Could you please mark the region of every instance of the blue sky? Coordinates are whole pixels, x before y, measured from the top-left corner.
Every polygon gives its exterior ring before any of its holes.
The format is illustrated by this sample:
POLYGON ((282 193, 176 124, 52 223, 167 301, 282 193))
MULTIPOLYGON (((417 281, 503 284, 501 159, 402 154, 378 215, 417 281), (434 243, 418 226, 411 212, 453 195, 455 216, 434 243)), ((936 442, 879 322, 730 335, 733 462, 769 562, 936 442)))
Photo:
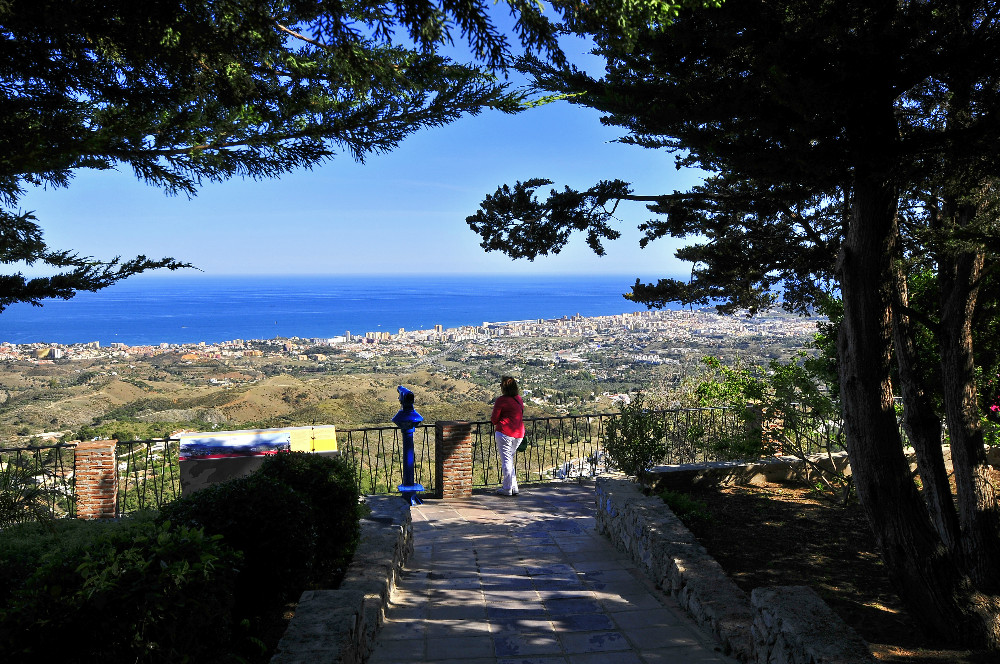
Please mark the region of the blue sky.
POLYGON ((236 180, 203 186, 197 198, 171 197, 136 180, 130 172, 80 172, 67 189, 30 191, 20 202, 21 209, 34 210, 51 246, 98 257, 169 256, 195 264, 208 275, 254 274, 566 274, 681 275, 690 269, 672 257, 678 244, 665 238, 639 250, 637 225, 650 216, 641 203, 619 207, 621 239, 606 246, 609 255, 597 258, 578 237, 559 255, 515 262, 500 253, 487 254, 464 221, 499 184, 543 176, 562 186, 585 187, 601 179, 620 178, 634 183, 637 193, 659 193, 687 188, 698 181, 698 171, 676 171, 671 154, 613 143, 619 132, 601 125, 597 112, 559 102, 511 116, 492 111, 409 136, 393 153, 371 156, 361 165, 345 155, 312 169, 265 181, 236 180))

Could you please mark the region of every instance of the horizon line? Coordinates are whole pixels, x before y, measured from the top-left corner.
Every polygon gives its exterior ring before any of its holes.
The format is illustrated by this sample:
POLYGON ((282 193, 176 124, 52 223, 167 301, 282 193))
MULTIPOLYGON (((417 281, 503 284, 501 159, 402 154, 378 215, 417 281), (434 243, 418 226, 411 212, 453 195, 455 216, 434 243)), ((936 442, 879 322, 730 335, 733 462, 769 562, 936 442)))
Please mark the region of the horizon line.
POLYGON ((527 278, 540 277, 607 277, 616 278, 621 277, 645 279, 677 278, 681 275, 664 274, 653 276, 632 273, 618 272, 597 273, 591 272, 563 272, 521 273, 499 272, 299 272, 277 273, 243 273, 237 272, 213 273, 199 272, 178 272, 174 273, 160 272, 130 276, 127 281, 152 278, 203 277, 252 277, 257 278, 280 277, 453 277, 461 278, 472 277, 523 277, 527 278))

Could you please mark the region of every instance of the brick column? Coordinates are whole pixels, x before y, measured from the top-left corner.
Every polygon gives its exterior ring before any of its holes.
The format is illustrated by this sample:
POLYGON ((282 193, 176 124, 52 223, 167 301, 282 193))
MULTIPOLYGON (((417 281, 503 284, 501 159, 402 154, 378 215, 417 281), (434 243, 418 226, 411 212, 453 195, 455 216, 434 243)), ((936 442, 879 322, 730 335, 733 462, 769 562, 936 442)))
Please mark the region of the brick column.
POLYGON ((77 519, 88 519, 117 518, 117 504, 118 480, 115 453, 117 440, 78 442, 75 452, 75 490, 77 503, 76 507, 77 519))
POLYGON ((435 496, 439 498, 459 498, 472 497, 472 424, 468 422, 444 422, 440 421, 435 423, 435 463, 437 483, 435 496))

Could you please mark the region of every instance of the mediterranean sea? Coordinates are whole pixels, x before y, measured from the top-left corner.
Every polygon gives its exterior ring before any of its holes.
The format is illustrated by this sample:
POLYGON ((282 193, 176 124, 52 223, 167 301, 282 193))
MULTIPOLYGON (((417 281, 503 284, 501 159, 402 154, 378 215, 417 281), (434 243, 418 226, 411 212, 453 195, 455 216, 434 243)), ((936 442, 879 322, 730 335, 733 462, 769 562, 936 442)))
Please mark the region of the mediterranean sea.
POLYGON ((116 342, 131 345, 153 345, 161 343, 212 343, 236 339, 271 339, 277 337, 330 338, 350 333, 382 332, 457 327, 491 322, 582 315, 588 317, 643 311, 645 307, 622 298, 635 281, 635 275, 565 276, 216 276, 168 274, 136 277, 96 293, 80 293, 70 300, 44 300, 42 308, 18 303, 0 314, 0 342, 73 344, 97 341, 104 345, 116 342))

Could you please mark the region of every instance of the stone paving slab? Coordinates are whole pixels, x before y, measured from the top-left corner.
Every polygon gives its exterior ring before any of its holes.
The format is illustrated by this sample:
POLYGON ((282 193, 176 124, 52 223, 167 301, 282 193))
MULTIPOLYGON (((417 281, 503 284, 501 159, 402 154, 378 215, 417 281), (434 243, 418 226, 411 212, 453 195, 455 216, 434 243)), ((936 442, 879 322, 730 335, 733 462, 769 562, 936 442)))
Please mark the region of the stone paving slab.
POLYGON ((595 531, 594 484, 569 482, 523 486, 519 498, 483 493, 466 500, 428 500, 412 509, 415 548, 389 603, 385 623, 368 664, 409 664, 413 662, 466 662, 472 664, 630 664, 733 664, 737 661, 721 654, 714 638, 699 629, 670 597, 654 587, 628 558, 595 531))

